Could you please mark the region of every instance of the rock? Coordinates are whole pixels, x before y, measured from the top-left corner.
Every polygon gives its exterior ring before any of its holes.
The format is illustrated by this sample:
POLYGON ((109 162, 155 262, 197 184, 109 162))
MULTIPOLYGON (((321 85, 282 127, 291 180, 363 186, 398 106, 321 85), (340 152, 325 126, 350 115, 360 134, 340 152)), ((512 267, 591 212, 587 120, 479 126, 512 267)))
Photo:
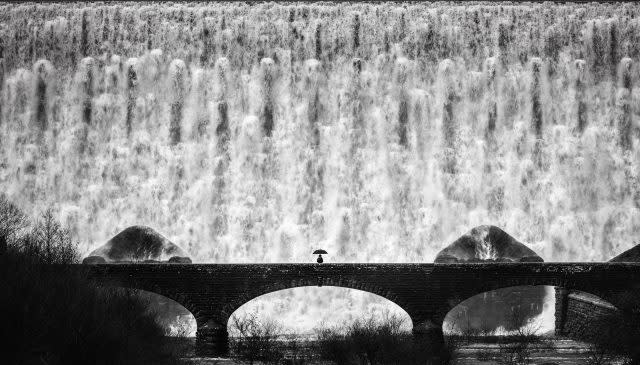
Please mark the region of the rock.
MULTIPOLYGON (((163 264, 167 262, 192 262, 185 251, 151 228, 143 226, 133 226, 127 228, 116 235, 103 245, 94 250, 82 263, 90 263, 133 264, 137 263, 148 264, 163 264)), ((172 327, 176 325, 176 320, 182 316, 195 320, 188 310, 177 302, 157 294, 136 289, 135 294, 148 303, 148 310, 155 315, 157 320, 166 331, 170 331, 172 327)))
MULTIPOLYGON (((546 295, 546 288, 542 286, 521 286, 510 288, 504 288, 474 296, 465 300, 450 311, 445 320, 445 327, 453 328, 464 331, 470 331, 490 332, 502 327, 507 330, 513 330, 526 323, 528 319, 541 315, 546 295), (517 319, 511 315, 513 308, 520 308, 521 314, 517 319)), ((474 228, 441 251, 436 257, 435 263, 516 262, 543 262, 542 258, 533 251, 498 227, 485 225, 474 228)))
POLYGON ((189 257, 185 251, 151 228, 144 226, 131 226, 122 231, 109 240, 107 243, 91 252, 88 256, 99 256, 103 258, 108 262, 140 262, 145 260, 166 261, 171 257, 189 257))
POLYGON ((459 260, 455 257, 450 255, 444 254, 440 255, 439 254, 437 258, 436 259, 436 263, 457 263, 458 261, 459 260))
POLYGON ((83 258, 82 264, 89 264, 87 265, 96 264, 101 264, 106 263, 106 259, 100 256, 89 256, 84 259, 83 258))
POLYGON ((188 264, 192 263, 192 260, 188 257, 172 256, 168 261, 169 263, 173 263, 188 264))
POLYGON ((537 256, 527 256, 520 259, 519 262, 544 262, 544 260, 540 257, 536 255, 537 256))
POLYGON ((614 257, 613 259, 609 260, 609 262, 640 262, 640 245, 636 245, 630 249, 614 257))
POLYGON ((473 262, 492 261, 515 262, 543 262, 543 260, 533 251, 498 227, 493 226, 483 225, 474 228, 441 251, 436 257, 435 262, 451 262, 453 257, 459 262, 473 262), (525 257, 527 261, 522 261, 525 257))

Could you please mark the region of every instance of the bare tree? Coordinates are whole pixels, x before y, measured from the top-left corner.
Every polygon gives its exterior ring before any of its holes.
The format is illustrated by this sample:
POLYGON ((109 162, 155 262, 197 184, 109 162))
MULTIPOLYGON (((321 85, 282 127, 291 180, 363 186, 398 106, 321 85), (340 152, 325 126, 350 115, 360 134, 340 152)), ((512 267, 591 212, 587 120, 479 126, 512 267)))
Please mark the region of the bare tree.
POLYGON ((34 255, 37 255, 45 263, 76 263, 79 259, 77 249, 77 243, 73 242, 69 230, 62 227, 60 223, 56 220, 52 209, 50 208, 43 212, 39 219, 37 220, 23 246, 34 255))
POLYGON ((0 237, 5 237, 6 242, 9 243, 22 233, 28 226, 29 222, 27 217, 16 205, 9 201, 4 194, 0 194, 0 237))

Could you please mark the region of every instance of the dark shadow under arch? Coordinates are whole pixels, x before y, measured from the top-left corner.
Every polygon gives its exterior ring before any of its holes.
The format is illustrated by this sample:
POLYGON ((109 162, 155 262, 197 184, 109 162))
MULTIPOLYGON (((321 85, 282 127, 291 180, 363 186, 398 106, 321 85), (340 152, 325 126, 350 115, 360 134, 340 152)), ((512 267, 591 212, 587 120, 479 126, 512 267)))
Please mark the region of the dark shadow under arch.
POLYGON ((181 303, 170 297, 156 292, 135 288, 123 287, 119 287, 119 289, 127 290, 139 297, 148 304, 148 313, 153 315, 156 319, 156 322, 162 326, 167 336, 174 337, 195 337, 197 328, 197 323, 196 318, 192 312, 181 303))
POLYGON ((554 291, 552 286, 537 285, 535 286, 520 286, 501 288, 484 292, 465 299, 449 310, 444 319, 443 330, 445 334, 463 333, 477 335, 493 335, 499 332, 511 331, 521 327, 530 320, 541 317, 552 322, 541 324, 553 330, 553 318, 545 318, 553 314, 553 297, 554 291))
POLYGON ((452 334, 494 335, 496 329, 502 328, 506 332, 526 324, 526 322, 542 315, 548 317, 552 314, 554 318, 541 318, 550 322, 545 322, 541 327, 540 333, 545 332, 577 339, 584 340, 590 335, 589 325, 608 315, 620 313, 615 305, 595 294, 580 290, 572 289, 551 285, 520 285, 501 287, 475 294, 463 300, 457 301, 448 311, 443 322, 443 333, 452 334), (460 323, 460 315, 466 311, 467 316, 476 316, 468 321, 460 323), (492 318, 487 316, 491 310, 496 311, 492 318), (513 315, 517 306, 517 316, 513 315), (484 304, 485 308, 477 308, 484 304))

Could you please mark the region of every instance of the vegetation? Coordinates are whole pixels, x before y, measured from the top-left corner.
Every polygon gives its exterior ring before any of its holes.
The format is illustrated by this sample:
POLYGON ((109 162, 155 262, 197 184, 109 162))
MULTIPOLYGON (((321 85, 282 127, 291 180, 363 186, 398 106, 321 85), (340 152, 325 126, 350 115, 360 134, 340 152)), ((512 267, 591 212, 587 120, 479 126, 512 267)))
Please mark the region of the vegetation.
POLYGON ((428 347, 421 343, 415 342, 412 334, 402 329, 403 320, 393 315, 387 315, 380 319, 374 317, 364 318, 356 321, 343 330, 336 328, 321 328, 317 330, 319 355, 324 359, 339 365, 356 364, 365 365, 420 364, 440 364, 442 359, 436 360, 429 357, 428 347))
MULTIPOLYGON (((533 363, 533 350, 548 345, 551 339, 540 334, 541 324, 532 319, 528 318, 527 313, 519 306, 514 306, 511 311, 503 328, 516 328, 513 330, 500 334, 482 321, 479 329, 468 325, 469 317, 464 318, 468 323, 457 323, 453 321, 449 323, 451 336, 447 337, 447 344, 452 362, 455 361, 455 357, 462 346, 480 342, 494 342, 498 344, 498 351, 496 355, 490 352, 482 352, 477 354, 477 361, 494 361, 501 365, 524 365, 533 363)), ((462 317, 457 320, 462 321, 462 317)))
POLYGON ((538 345, 546 341, 546 338, 539 335, 540 329, 540 324, 532 320, 525 320, 525 314, 519 306, 513 308, 509 318, 510 323, 525 323, 506 337, 508 341, 500 345, 500 356, 499 363, 502 365, 523 365, 532 363, 532 350, 533 346, 538 345))
POLYGON ((0 332, 0 350, 5 364, 154 364, 173 363, 174 357, 170 354, 162 353, 164 336, 163 329, 156 323, 153 314, 147 312, 147 303, 131 291, 123 289, 100 289, 85 278, 82 273, 55 264, 72 264, 78 262, 78 253, 68 231, 57 222, 51 210, 46 210, 35 223, 31 224, 25 215, 4 197, 0 196, 0 277, 0 310, 4 317, 0 332))
POLYGON ((260 321, 258 317, 257 313, 250 313, 241 317, 236 315, 232 316, 230 320, 232 335, 236 335, 234 341, 232 341, 232 353, 236 359, 251 364, 257 361, 264 363, 278 363, 284 356, 278 344, 278 338, 282 333, 282 328, 278 323, 272 320, 260 321))

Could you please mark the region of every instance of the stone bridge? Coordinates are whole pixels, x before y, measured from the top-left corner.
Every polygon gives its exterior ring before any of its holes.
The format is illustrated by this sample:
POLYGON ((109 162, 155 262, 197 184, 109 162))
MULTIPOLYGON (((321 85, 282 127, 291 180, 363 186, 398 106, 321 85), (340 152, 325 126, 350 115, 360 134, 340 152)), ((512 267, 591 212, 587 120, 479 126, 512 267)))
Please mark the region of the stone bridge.
POLYGON ((549 285, 568 291, 576 290, 596 295, 624 312, 636 306, 636 298, 640 298, 640 264, 630 263, 466 263, 462 264, 115 264, 77 265, 78 269, 87 270, 90 277, 103 285, 121 286, 153 292, 174 300, 182 305, 194 315, 197 323, 197 353, 204 355, 222 355, 228 351, 227 323, 232 313, 245 303, 264 294, 284 289, 307 286, 333 286, 357 289, 377 294, 397 304, 405 310, 412 320, 414 336, 435 350, 441 348, 444 342, 442 327, 446 314, 458 304, 474 295, 502 288, 529 285, 549 285))

